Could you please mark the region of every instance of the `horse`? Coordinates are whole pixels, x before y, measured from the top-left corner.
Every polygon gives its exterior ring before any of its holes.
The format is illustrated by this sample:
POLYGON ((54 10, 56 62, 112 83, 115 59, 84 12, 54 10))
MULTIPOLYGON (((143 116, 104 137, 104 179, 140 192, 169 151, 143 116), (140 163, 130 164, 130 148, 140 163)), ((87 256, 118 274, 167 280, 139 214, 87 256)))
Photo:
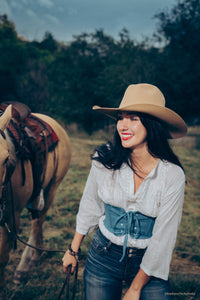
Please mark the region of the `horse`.
MULTIPOLYGON (((7 127, 12 119, 12 105, 8 105, 4 112, 0 117, 0 204, 2 198, 9 165, 14 161, 14 169, 7 184, 6 205, 9 210, 8 219, 5 224, 1 225, 0 261, 0 290, 2 290, 5 285, 5 268, 9 260, 9 253, 12 248, 13 243, 12 234, 14 227, 17 233, 20 225, 20 216, 23 209, 25 208, 33 193, 34 185, 34 181, 32 169, 32 165, 29 159, 23 160, 23 163, 17 156, 13 142, 8 132, 7 127), (24 178, 21 177, 24 172, 24 178)), ((58 187, 69 169, 71 154, 71 150, 69 138, 63 127, 56 121, 47 115, 36 113, 31 114, 50 125, 58 137, 58 141, 53 151, 48 151, 46 155, 45 174, 43 183, 44 197, 44 206, 37 218, 32 218, 31 223, 31 231, 28 243, 33 246, 41 248, 43 245, 43 236, 42 225, 45 220, 45 216, 53 201, 58 187)), ((14 275, 15 283, 20 283, 23 274, 29 271, 33 263, 40 259, 41 251, 26 246, 22 254, 21 259, 17 267, 14 275)))

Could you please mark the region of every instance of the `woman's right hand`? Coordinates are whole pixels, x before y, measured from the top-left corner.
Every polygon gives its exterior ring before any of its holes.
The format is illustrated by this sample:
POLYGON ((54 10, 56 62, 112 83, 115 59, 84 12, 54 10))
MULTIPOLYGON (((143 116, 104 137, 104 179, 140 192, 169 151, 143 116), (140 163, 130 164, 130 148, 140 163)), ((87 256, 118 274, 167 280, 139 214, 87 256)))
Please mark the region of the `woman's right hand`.
POLYGON ((125 295, 124 296, 122 300, 139 300, 140 298, 141 291, 133 291, 129 288, 125 295))
POLYGON ((71 265, 71 274, 73 274, 75 270, 78 260, 78 257, 74 256, 71 255, 69 250, 67 250, 64 255, 62 259, 63 265, 63 269, 66 274, 68 271, 68 269, 71 265))

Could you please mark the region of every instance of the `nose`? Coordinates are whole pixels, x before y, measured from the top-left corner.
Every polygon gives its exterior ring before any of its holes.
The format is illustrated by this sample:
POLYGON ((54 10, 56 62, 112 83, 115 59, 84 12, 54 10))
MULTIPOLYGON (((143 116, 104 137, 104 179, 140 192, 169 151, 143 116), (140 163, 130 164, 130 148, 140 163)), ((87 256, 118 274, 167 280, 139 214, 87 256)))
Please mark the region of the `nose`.
POLYGON ((122 119, 118 121, 118 128, 121 130, 127 130, 129 127, 129 118, 124 117, 123 119, 122 117, 122 119))

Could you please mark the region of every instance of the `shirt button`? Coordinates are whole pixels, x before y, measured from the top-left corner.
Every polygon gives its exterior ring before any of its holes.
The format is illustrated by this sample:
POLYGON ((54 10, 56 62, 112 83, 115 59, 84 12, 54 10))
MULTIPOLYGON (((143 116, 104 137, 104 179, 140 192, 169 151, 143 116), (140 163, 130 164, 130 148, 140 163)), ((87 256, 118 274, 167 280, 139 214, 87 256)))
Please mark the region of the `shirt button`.
POLYGON ((121 234, 123 231, 124 230, 121 230, 121 234))
POLYGON ((121 223, 121 226, 123 226, 123 223, 121 223))
POLYGON ((134 227, 134 230, 138 229, 136 228, 138 227, 134 227))

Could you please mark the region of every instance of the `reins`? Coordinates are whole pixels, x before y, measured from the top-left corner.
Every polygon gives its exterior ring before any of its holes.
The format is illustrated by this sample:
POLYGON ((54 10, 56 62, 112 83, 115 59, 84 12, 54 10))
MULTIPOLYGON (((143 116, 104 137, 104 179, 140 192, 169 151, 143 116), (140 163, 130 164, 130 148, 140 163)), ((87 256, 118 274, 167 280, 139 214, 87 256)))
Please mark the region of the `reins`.
MULTIPOLYGON (((67 274, 62 287, 61 289, 58 297, 57 300, 60 300, 62 295, 64 291, 65 288, 66 290, 66 300, 68 300, 70 299, 69 290, 69 284, 71 272, 71 264, 67 269, 67 274)), ((16 245, 16 240, 27 246, 36 250, 48 252, 53 253, 65 253, 65 250, 54 250, 41 248, 31 245, 24 241, 15 233, 14 237, 15 239, 15 243, 16 245)), ((74 278, 73 282, 72 297, 71 299, 74 300, 75 298, 77 282, 78 272, 78 260, 77 263, 75 270, 74 278)), ((8 227, 6 225, 6 227, 8 231, 8 227)))
MULTIPOLYGON (((71 272, 71 264, 67 269, 67 275, 62 287, 62 288, 58 297, 57 300, 61 300, 60 299, 63 293, 65 286, 66 288, 66 299, 68 300, 70 295, 69 294, 69 280, 71 272)), ((78 262, 77 260, 77 265, 76 265, 74 278, 72 294, 72 300, 76 299, 75 298, 76 288, 77 283, 78 269, 78 262)))
MULTIPOLYGON (((10 177, 8 175, 2 187, 7 188, 8 183, 10 183, 11 201, 12 224, 12 230, 9 226, 7 222, 4 222, 4 225, 9 234, 12 236, 13 242, 13 249, 16 250, 17 248, 17 241, 18 241, 27 246, 36 250, 41 251, 59 253, 65 253, 65 250, 53 250, 42 248, 37 247, 29 244, 21 239, 17 234, 16 225, 15 215, 14 206, 14 201, 12 185, 10 179, 9 181, 10 177)), ((57 299, 58 300, 60 300, 66 286, 66 300, 70 300, 69 289, 69 284, 71 271, 71 267, 70 265, 67 269, 67 274, 61 290, 57 299)), ((78 260, 76 265, 74 279, 73 283, 72 298, 70 299, 74 300, 75 298, 76 288, 77 284, 78 268, 78 260)), ((45 145, 46 155, 47 153, 47 142, 46 137, 47 136, 43 135, 45 141, 45 145)), ((5 139, 6 139, 5 133, 1 130, 0 131, 0 135, 5 139)), ((54 150, 54 170, 55 168, 56 161, 55 149, 54 150)), ((45 170, 43 176, 43 180, 46 172, 46 164, 45 166, 45 170)), ((9 172, 10 176, 13 173, 9 172)), ((13 171, 15 169, 9 168, 13 171)), ((1 209, 0 212, 1 214, 1 209)), ((3 210, 2 213, 3 215, 3 210)))
MULTIPOLYGON (((13 192, 11 183, 10 181, 11 201, 12 211, 13 227, 13 231, 5 221, 5 224, 4 225, 8 232, 8 233, 12 235, 13 241, 13 246, 14 250, 17 249, 17 241, 18 241, 27 246, 34 249, 43 252, 64 253, 67 251, 63 250, 54 250, 37 247, 30 244, 22 240, 18 235, 16 231, 16 225, 14 209, 14 203, 13 192)), ((57 300, 60 300, 66 286, 66 300, 69 300, 70 298, 69 291, 69 285, 71 270, 71 264, 67 269, 67 274, 64 282, 58 297, 57 300)), ((76 265, 74 278, 73 285, 72 293, 72 297, 71 299, 74 300, 75 298, 76 288, 77 284, 78 270, 78 260, 76 265)))

